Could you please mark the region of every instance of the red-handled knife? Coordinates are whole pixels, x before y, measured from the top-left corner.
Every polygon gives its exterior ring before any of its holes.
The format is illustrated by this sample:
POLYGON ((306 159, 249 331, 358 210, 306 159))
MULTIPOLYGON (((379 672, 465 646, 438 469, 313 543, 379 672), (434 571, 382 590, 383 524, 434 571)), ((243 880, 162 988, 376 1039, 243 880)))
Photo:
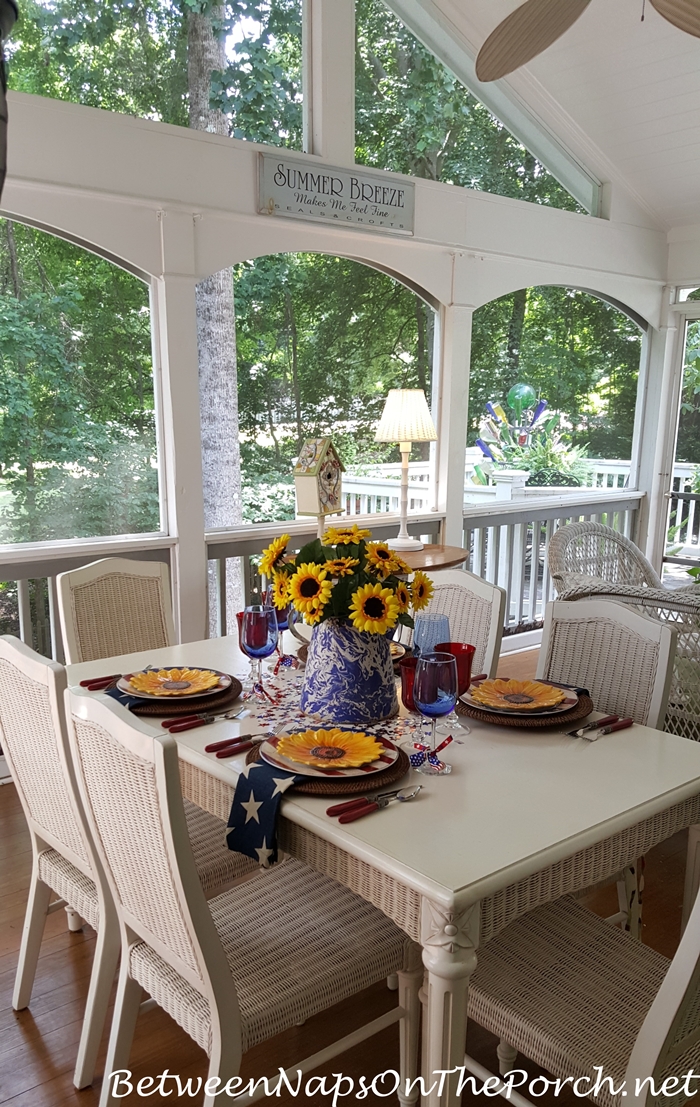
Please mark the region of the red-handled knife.
POLYGON ((346 824, 354 821, 374 811, 378 810, 387 805, 390 801, 388 799, 382 802, 378 801, 372 802, 367 801, 361 805, 357 805, 349 811, 339 816, 338 821, 341 824, 346 824))
POLYGON ((332 806, 327 809, 326 814, 330 816, 338 816, 344 814, 353 809, 360 806, 364 806, 368 803, 371 802, 368 797, 357 797, 357 798, 341 803, 332 806))
POLYGON ((120 679, 121 674, 113 674, 108 676, 89 678, 80 682, 80 687, 85 688, 91 691, 100 690, 104 687, 106 687, 120 679))
POLYGON ((244 741, 217 752, 215 756, 220 759, 232 757, 240 753, 245 752, 252 748, 255 744, 255 741, 244 741))

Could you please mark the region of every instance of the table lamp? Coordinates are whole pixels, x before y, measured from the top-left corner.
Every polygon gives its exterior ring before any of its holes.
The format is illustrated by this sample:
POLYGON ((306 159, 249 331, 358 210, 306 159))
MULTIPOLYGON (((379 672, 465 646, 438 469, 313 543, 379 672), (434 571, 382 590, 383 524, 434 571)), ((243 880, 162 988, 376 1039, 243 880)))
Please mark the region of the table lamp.
POLYGON ((396 389, 389 391, 375 437, 377 442, 398 442, 402 461, 400 507, 400 529, 397 537, 389 541, 389 546, 399 551, 419 551, 424 547, 420 541, 409 536, 407 529, 408 495, 408 464, 412 442, 437 440, 437 435, 424 392, 419 389, 396 389))

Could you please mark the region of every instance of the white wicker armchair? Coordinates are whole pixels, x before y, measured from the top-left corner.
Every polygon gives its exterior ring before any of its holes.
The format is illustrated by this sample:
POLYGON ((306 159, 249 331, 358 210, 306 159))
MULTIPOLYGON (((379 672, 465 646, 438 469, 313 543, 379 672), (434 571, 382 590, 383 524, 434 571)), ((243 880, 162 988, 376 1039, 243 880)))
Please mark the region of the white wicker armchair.
MULTIPOLYGON (((144 724, 123 719, 113 703, 68 692, 70 741, 86 814, 116 903, 122 937, 122 962, 106 1068, 107 1074, 127 1067, 142 991, 146 990, 209 1055, 209 1079, 218 1077, 223 1085, 238 1074, 242 1053, 394 972, 399 973, 399 1006, 305 1063, 310 1069, 395 1022, 401 1022, 401 1076, 414 1078, 417 1068, 419 993, 423 972, 419 949, 384 915, 346 888, 291 859, 207 903, 202 895, 186 833, 175 741, 169 734, 152 738, 144 724)), ((231 1103, 223 1089, 218 1095, 205 1094, 204 1107, 231 1103)), ((101 1107, 114 1102, 108 1079, 102 1089, 101 1107)))
MULTIPOLYGON (((84 918, 98 933, 90 985, 74 1077, 75 1087, 82 1088, 91 1083, 119 953, 120 943, 117 919, 108 889, 93 850, 80 799, 77 794, 65 724, 63 696, 66 685, 65 668, 42 657, 11 636, 0 636, 0 738, 28 824, 32 847, 32 876, 13 997, 15 1011, 29 1007, 47 914, 65 904, 71 930, 80 930, 84 918), (51 905, 52 889, 61 898, 51 905)), ((257 867, 253 861, 224 847, 225 823, 187 801, 186 820, 198 874, 205 896, 216 896, 257 867)))
POLYGON ((107 558, 57 576, 60 621, 67 664, 73 664, 174 645, 175 638, 168 569, 164 563, 107 558))
POLYGON ((651 564, 631 540, 609 527, 593 522, 583 521, 569 524, 558 529, 551 538, 548 549, 548 565, 555 587, 560 592, 577 585, 582 577, 594 577, 614 583, 621 583, 659 589, 663 585, 651 564))

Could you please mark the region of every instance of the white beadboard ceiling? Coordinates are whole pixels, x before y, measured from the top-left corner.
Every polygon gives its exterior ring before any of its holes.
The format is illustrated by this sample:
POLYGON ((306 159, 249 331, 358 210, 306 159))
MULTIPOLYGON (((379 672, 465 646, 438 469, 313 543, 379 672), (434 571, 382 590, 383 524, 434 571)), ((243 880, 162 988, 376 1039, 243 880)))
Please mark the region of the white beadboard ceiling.
MULTIPOLYGON (((527 66, 497 83, 511 96, 522 103, 581 165, 600 180, 623 186, 659 225, 668 228, 700 223, 700 40, 681 32, 665 20, 647 2, 644 23, 641 19, 642 0, 592 0, 587 10, 567 33, 527 66)), ((406 15, 411 7, 442 27, 473 61, 482 43, 499 21, 519 6, 520 0, 402 0, 406 15)), ((488 102, 489 87, 472 80, 469 85, 488 102)))

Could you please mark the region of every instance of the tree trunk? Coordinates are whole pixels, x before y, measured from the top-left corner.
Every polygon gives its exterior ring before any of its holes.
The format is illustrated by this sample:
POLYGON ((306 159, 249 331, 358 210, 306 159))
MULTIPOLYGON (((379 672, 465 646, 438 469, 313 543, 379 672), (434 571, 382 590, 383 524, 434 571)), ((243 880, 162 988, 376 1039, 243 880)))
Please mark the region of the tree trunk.
MULTIPOLYGON (((233 294, 233 271, 229 268, 208 277, 197 285, 196 298, 199 360, 199 380, 205 528, 211 529, 239 524, 242 520, 235 312, 233 294)), ((212 7, 203 13, 190 12, 187 23, 188 35, 189 124, 191 128, 228 136, 228 123, 224 113, 210 106, 212 72, 226 69, 225 42, 214 33, 215 24, 223 22, 224 8, 212 7)), ((232 559, 227 566, 227 620, 229 632, 235 632, 235 614, 242 606, 243 591, 238 562, 232 559)), ((210 633, 215 633, 216 598, 210 605, 210 633)), ((211 597, 216 597, 213 568, 209 575, 211 597)))
POLYGON ((508 390, 516 381, 518 372, 527 301, 527 289, 521 289, 512 294, 512 310, 508 333, 507 352, 508 379, 507 384, 508 390))
POLYGON ((295 417, 297 433, 297 446, 300 451, 304 440, 300 387, 298 371, 298 338, 293 301, 289 289, 285 287, 285 312, 288 337, 288 359, 291 371, 295 409, 295 417))

